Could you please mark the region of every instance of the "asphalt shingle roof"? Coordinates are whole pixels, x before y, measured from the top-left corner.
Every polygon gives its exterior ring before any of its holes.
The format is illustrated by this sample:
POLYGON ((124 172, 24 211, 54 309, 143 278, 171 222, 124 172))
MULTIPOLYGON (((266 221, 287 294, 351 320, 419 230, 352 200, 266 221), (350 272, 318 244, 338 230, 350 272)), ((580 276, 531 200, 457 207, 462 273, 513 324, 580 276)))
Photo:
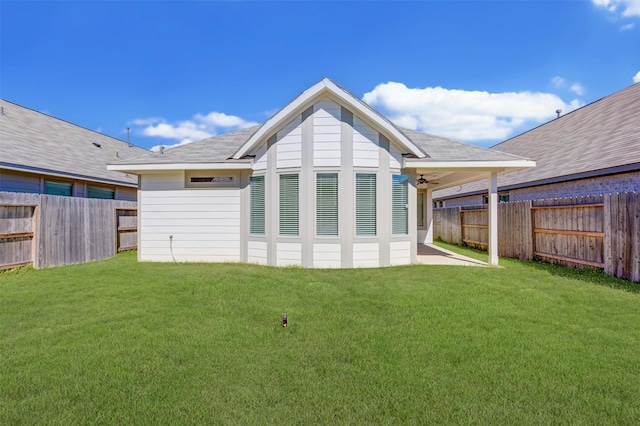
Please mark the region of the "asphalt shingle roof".
POLYGON ((407 129, 401 128, 400 130, 422 150, 427 155, 429 160, 438 161, 492 161, 515 160, 523 159, 523 157, 484 148, 428 134, 407 129))
POLYGON ((261 126, 254 126, 247 128, 215 136, 199 141, 167 149, 165 149, 163 155, 159 152, 146 152, 141 156, 125 161, 114 162, 110 164, 161 164, 184 163, 213 163, 224 162, 232 156, 257 130, 261 126))
MULTIPOLYGON (((161 164, 184 163, 210 163, 223 162, 230 158, 238 149, 244 145, 261 126, 253 126, 248 128, 212 137, 196 142, 164 150, 164 154, 147 152, 142 156, 125 161, 120 161, 112 164, 161 164)), ((495 161, 521 159, 517 156, 487 149, 403 128, 398 129, 426 154, 428 160, 439 161, 495 161)))
POLYGON ((19 105, 5 100, 0 100, 3 113, 0 117, 0 166, 22 169, 26 171, 62 174, 77 178, 137 185, 137 176, 107 170, 107 164, 136 157, 149 151, 136 146, 130 146, 125 142, 19 105))
MULTIPOLYGON (((491 151, 500 151, 530 158, 536 161, 536 167, 525 169, 499 176, 498 187, 516 187, 547 180, 561 178, 569 179, 572 175, 594 173, 621 166, 636 165, 640 168, 640 82, 628 87, 531 130, 492 147, 491 151)), ((481 181, 462 185, 462 189, 454 188, 435 192, 434 197, 442 198, 454 194, 458 196, 487 189, 487 182, 481 181)))

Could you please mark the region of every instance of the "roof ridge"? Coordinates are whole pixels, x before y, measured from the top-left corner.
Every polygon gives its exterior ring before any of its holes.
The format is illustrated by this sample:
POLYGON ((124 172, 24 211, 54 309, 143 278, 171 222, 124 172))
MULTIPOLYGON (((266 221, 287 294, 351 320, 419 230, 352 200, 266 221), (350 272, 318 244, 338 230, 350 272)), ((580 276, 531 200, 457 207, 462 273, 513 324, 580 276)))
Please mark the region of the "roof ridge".
POLYGON ((552 119, 548 121, 525 131, 508 139, 507 139, 489 147, 490 150, 498 146, 535 130, 546 125, 569 116, 572 114, 590 107, 599 102, 617 95, 637 85, 640 87, 640 82, 626 87, 619 90, 615 92, 601 97, 593 101, 567 113, 558 117, 552 119))

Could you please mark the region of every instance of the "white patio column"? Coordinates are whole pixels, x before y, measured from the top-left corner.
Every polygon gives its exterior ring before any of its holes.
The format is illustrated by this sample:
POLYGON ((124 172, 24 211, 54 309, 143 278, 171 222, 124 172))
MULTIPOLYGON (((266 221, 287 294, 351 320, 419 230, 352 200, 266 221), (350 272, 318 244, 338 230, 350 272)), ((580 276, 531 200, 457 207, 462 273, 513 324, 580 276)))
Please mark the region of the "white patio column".
POLYGON ((433 243, 433 200, 432 202, 433 194, 433 189, 427 189, 426 194, 426 199, 423 201, 426 203, 425 208, 426 231, 426 235, 424 243, 429 244, 433 243))
POLYGON ((488 264, 492 266, 498 266, 498 202, 497 179, 497 172, 491 172, 489 179, 488 204, 488 231, 489 235, 488 248, 488 264))

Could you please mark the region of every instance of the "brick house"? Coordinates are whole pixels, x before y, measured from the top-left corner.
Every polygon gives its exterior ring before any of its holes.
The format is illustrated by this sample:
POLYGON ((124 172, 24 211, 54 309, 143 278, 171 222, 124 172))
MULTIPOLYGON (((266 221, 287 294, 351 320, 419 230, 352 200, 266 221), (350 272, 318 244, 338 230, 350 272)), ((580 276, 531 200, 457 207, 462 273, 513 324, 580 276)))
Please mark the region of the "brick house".
POLYGON ((115 161, 134 158, 149 152, 144 149, 100 133, 5 100, 0 99, 0 191, 24 193, 38 193, 55 195, 137 201, 137 176, 106 170, 106 163, 115 161))
MULTIPOLYGON (((595 195, 604 193, 640 191, 640 82, 628 87, 492 147, 490 149, 529 158, 536 161, 537 167, 498 176, 498 190, 500 201, 513 201, 595 195)), ((434 202, 437 207, 472 206, 487 204, 487 181, 477 181, 434 192, 434 202)))

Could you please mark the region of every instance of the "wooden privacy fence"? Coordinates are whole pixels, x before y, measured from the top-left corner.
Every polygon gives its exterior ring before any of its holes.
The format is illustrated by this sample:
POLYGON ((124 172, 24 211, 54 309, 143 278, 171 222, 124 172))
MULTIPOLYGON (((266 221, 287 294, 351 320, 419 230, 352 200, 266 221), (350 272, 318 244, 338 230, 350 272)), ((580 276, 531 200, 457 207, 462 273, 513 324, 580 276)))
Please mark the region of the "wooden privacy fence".
MULTIPOLYGON (((615 193, 595 196, 502 203, 498 204, 498 255, 505 257, 528 259, 539 258, 572 266, 579 265, 603 268, 607 273, 640 283, 640 193, 615 193)), ((462 242, 470 246, 486 249, 488 241, 488 213, 486 208, 465 208, 453 207, 434 210, 434 236, 445 241, 458 244, 462 242)))
POLYGON ((112 257, 120 250, 136 248, 137 234, 137 211, 135 202, 46 195, 0 192, 0 270, 30 264, 37 268, 87 262, 112 257))

